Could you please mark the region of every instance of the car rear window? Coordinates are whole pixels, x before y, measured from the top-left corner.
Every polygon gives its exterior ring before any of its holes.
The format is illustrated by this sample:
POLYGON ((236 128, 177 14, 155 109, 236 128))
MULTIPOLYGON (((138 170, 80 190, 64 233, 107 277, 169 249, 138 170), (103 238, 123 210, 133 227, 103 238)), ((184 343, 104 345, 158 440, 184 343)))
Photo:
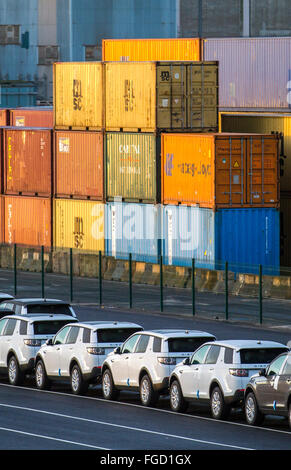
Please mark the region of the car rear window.
POLYGON ((37 335, 48 335, 52 334, 53 335, 57 333, 62 327, 69 323, 70 323, 74 322, 72 320, 68 321, 62 320, 63 321, 55 320, 53 321, 37 321, 33 323, 34 334, 37 335))
POLYGON ((282 353, 287 351, 289 349, 283 348, 256 348, 252 349, 244 349, 240 350, 240 359, 242 364, 270 363, 268 362, 270 362, 275 358, 282 353))
POLYGON ((168 351, 171 352, 193 352, 199 347, 205 343, 213 340, 214 342, 214 337, 213 339, 208 337, 184 337, 182 338, 172 338, 168 339, 168 351))
POLYGON ((116 343, 120 342, 122 343, 134 333, 143 329, 141 328, 108 328, 106 329, 98 329, 97 334, 97 342, 100 343, 116 343))
POLYGON ((27 305, 27 313, 32 314, 44 313, 49 314, 59 314, 70 315, 72 314, 70 308, 71 307, 67 304, 49 304, 42 303, 38 304, 35 304, 27 305))

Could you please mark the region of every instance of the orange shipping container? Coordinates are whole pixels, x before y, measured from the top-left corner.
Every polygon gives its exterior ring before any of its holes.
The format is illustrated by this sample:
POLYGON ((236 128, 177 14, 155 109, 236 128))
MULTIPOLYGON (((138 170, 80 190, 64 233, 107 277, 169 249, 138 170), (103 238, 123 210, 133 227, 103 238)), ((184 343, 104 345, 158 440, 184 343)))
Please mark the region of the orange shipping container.
POLYGON ((50 247, 52 242, 52 211, 51 206, 52 202, 51 198, 30 197, 18 196, 3 196, 4 200, 4 217, 2 218, 4 225, 4 243, 13 244, 21 244, 25 245, 50 247))
POLYGON ((161 39, 107 39, 102 41, 102 60, 105 61, 187 61, 200 61, 200 39, 196 38, 163 38, 161 39))
POLYGON ((55 164, 54 169, 55 187, 54 191, 56 197, 69 197, 84 198, 100 200, 104 200, 103 165, 103 133, 91 131, 55 131, 55 150, 54 154, 55 164))
POLYGON ((10 116, 10 125, 18 127, 26 127, 49 128, 53 128, 53 108, 18 108, 9 110, 10 116))
POLYGON ((48 129, 7 128, 3 130, 4 166, 4 194, 38 195, 43 196, 51 196, 52 192, 52 130, 48 129))
POLYGON ((279 207, 279 140, 276 135, 240 134, 216 133, 212 134, 162 134, 162 204, 184 204, 216 209, 220 207, 279 207))
POLYGON ((5 126, 9 125, 9 110, 5 109, 0 109, 0 126, 5 126))

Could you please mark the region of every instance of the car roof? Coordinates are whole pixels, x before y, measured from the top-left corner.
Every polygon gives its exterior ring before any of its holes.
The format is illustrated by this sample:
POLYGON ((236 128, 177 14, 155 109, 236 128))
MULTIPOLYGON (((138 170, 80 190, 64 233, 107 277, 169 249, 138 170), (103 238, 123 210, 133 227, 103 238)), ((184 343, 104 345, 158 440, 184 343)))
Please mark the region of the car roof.
POLYGON ((144 334, 153 334, 162 338, 167 339, 177 337, 202 337, 215 338, 215 336, 208 332, 198 330, 176 329, 159 329, 155 330, 146 330, 141 333, 144 334))
POLYGON ((52 321, 54 320, 65 321, 65 320, 71 323, 75 323, 79 321, 73 317, 74 316, 59 314, 36 314, 18 315, 11 314, 3 317, 1 320, 8 319, 13 319, 31 322, 42 321, 52 321))
POLYGON ((216 341, 208 344, 214 345, 218 345, 232 348, 238 351, 241 349, 250 348, 272 348, 285 347, 287 350, 287 346, 281 343, 272 341, 260 340, 245 340, 241 339, 243 340, 224 340, 216 341))
POLYGON ((94 330, 98 329, 99 328, 121 328, 119 327, 128 328, 143 328, 141 325, 129 322, 113 321, 84 321, 82 322, 78 322, 78 326, 88 327, 94 330))
POLYGON ((11 295, 3 292, 0 292, 0 301, 1 299, 10 300, 15 298, 11 295))
POLYGON ((37 304, 42 303, 49 304, 62 304, 69 305, 69 303, 58 299, 42 298, 16 298, 18 299, 13 298, 10 300, 9 298, 9 302, 12 303, 16 303, 20 304, 20 303, 24 305, 29 304, 37 304))

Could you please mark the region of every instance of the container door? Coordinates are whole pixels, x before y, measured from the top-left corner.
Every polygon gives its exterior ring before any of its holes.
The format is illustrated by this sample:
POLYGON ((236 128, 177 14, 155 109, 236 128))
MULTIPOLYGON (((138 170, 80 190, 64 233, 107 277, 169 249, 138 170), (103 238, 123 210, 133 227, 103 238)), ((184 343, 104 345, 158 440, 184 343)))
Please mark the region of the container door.
POLYGON ((169 64, 157 65, 157 127, 161 129, 182 129, 186 127, 186 66, 173 63, 169 64))
POLYGON ((188 92, 187 107, 187 127, 195 131, 195 129, 198 131, 205 129, 216 131, 218 128, 218 66, 214 62, 213 64, 191 64, 187 66, 187 88, 188 92))
POLYGON ((259 205, 263 206, 268 205, 275 206, 278 202, 278 142, 275 136, 272 138, 261 136, 256 136, 248 138, 247 161, 247 204, 254 205, 259 205))
POLYGON ((228 137, 216 139, 216 204, 223 207, 242 206, 244 205, 245 197, 245 189, 244 178, 245 170, 246 148, 246 140, 243 138, 226 136, 228 137))

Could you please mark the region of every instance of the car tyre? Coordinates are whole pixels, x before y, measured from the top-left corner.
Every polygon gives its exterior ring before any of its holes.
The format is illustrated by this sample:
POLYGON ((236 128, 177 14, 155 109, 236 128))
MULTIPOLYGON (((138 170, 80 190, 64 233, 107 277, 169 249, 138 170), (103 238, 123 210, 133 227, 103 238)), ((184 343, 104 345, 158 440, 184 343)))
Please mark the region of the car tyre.
POLYGON ((257 402, 256 398, 253 392, 249 392, 246 397, 245 400, 245 407, 244 405, 245 412, 245 416, 246 420, 249 425, 260 425, 263 421, 264 417, 263 415, 260 411, 257 402))
POLYGON ((12 385, 16 385, 14 386, 21 385, 24 381, 24 374, 20 369, 19 364, 16 357, 14 356, 15 355, 11 356, 8 362, 8 373, 9 383, 12 385))
POLYGON ((102 377, 102 389, 103 397, 108 400, 114 400, 118 398, 119 392, 115 387, 111 371, 108 369, 106 369, 103 374, 102 377))
POLYGON ((184 412, 187 410, 188 406, 188 402, 186 402, 183 396, 180 384, 177 380, 174 380, 171 385, 170 388, 170 405, 172 410, 176 412, 184 412))
POLYGON ((84 394, 88 391, 89 383, 84 380, 80 369, 78 365, 76 364, 75 364, 72 369, 71 374, 71 386, 72 392, 76 395, 80 395, 84 394))
POLYGON ((35 371, 35 375, 36 387, 40 390, 45 390, 50 388, 50 382, 47 376, 44 364, 42 360, 38 360, 36 364, 35 371))
POLYGON ((221 419, 225 419, 228 415, 230 411, 230 407, 225 402, 224 397, 219 387, 215 387, 212 392, 210 401, 211 411, 212 417, 218 420, 221 419))
POLYGON ((145 406, 154 406, 157 402, 159 398, 159 394, 153 388, 152 383, 148 375, 144 375, 141 380, 140 385, 140 397, 141 403, 145 406))

